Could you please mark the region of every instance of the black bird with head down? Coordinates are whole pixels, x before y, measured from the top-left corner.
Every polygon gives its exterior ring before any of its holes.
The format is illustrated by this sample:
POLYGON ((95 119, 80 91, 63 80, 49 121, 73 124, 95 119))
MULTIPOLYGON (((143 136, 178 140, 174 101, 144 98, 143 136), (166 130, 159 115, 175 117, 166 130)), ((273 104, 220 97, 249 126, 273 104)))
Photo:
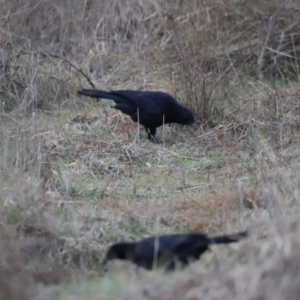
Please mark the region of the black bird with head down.
POLYGON ((103 266, 108 261, 114 259, 127 260, 132 262, 139 266, 149 270, 158 267, 162 267, 167 271, 175 270, 176 262, 183 266, 187 265, 190 261, 198 260, 205 251, 209 250, 209 246, 213 244, 219 244, 236 242, 247 236, 247 232, 240 232, 238 233, 229 235, 225 235, 209 238, 205 233, 193 233, 155 236, 149 237, 137 242, 123 242, 112 245, 107 252, 103 262, 103 266))
POLYGON ((187 108, 178 103, 172 96, 166 93, 158 91, 119 90, 116 90, 108 92, 107 91, 88 89, 83 89, 78 92, 78 94, 91 97, 109 99, 115 102, 114 108, 120 110, 125 114, 129 115, 134 122, 138 122, 145 127, 148 134, 148 138, 158 142, 155 136, 156 132, 156 128, 164 124, 171 123, 176 123, 186 125, 190 125, 195 130, 197 129, 194 118, 193 113, 187 108))

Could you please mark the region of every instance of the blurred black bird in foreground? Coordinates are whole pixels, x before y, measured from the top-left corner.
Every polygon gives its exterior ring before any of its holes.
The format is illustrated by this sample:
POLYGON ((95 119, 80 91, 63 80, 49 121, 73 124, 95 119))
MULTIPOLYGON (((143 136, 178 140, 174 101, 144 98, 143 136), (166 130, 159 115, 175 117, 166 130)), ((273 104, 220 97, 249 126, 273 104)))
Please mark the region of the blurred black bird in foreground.
POLYGON ((195 130, 197 129, 194 118, 193 113, 187 108, 178 103, 172 96, 166 93, 158 91, 119 90, 111 91, 109 92, 100 90, 86 89, 78 90, 78 94, 91 97, 109 99, 115 102, 114 108, 119 110, 125 114, 129 115, 134 122, 137 122, 145 127, 149 139, 158 142, 155 136, 156 132, 156 128, 164 124, 171 123, 176 123, 185 125, 189 125, 195 130))
POLYGON ((164 268, 166 271, 174 270, 176 263, 183 266, 187 265, 190 262, 199 259, 204 252, 208 250, 210 245, 215 244, 224 244, 236 242, 247 236, 247 232, 246 231, 233 234, 225 235, 209 238, 206 234, 200 233, 193 233, 155 236, 149 237, 137 242, 123 242, 112 245, 107 252, 103 262, 103 266, 108 261, 113 259, 128 260, 140 266, 150 270, 159 266, 164 268))

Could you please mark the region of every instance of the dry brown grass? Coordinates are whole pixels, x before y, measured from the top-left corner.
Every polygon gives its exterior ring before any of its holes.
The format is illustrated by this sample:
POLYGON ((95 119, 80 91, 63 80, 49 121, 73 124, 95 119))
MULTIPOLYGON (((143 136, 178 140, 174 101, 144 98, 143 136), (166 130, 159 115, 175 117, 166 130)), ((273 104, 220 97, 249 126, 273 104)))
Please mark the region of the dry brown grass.
POLYGON ((35 291, 36 299, 258 299, 299 299, 299 188, 300 94, 299 75, 299 4, 295 1, 252 1, 250 6, 244 1, 155 0, 71 1, 13 1, 0 2, 0 10, 3 16, 0 22, 0 212, 2 241, 0 259, 0 299, 32 299, 35 291), (187 270, 166 275, 161 272, 147 272, 125 263, 111 264, 106 274, 98 264, 109 244, 123 239, 132 240, 153 234, 199 230, 214 234, 235 231, 245 228, 251 232, 248 239, 236 245, 215 247, 187 270), (127 117, 111 109, 108 101, 97 102, 76 97, 77 88, 93 86, 105 89, 138 89, 161 90, 171 93, 195 112, 200 128, 196 133, 177 125, 166 126, 158 131, 162 145, 148 143, 142 130, 127 117))
POLYGON ((0 299, 3 300, 7 299, 12 300, 29 300, 35 294, 31 287, 31 281, 28 275, 26 270, 23 265, 20 255, 20 246, 18 242, 14 237, 8 227, 1 224, 0 233, 1 238, 0 261, 0 299))

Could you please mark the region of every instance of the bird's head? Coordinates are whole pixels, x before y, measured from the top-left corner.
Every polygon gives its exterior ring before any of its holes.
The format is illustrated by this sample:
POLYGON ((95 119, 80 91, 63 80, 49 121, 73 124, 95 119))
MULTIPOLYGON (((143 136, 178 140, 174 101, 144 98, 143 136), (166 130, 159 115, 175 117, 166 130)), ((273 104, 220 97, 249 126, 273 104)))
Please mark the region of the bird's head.
POLYGON ((118 259, 123 260, 128 259, 130 260, 131 255, 132 257, 133 249, 133 244, 131 243, 118 243, 116 244, 115 244, 110 247, 101 263, 104 266, 109 260, 118 259))
POLYGON ((191 123, 188 124, 194 129, 195 132, 197 130, 197 126, 195 122, 193 122, 191 123))
POLYGON ((197 125, 196 125, 194 117, 192 111, 185 107, 184 106, 184 110, 181 110, 180 116, 178 117, 177 122, 184 125, 189 125, 195 130, 197 130, 197 125))

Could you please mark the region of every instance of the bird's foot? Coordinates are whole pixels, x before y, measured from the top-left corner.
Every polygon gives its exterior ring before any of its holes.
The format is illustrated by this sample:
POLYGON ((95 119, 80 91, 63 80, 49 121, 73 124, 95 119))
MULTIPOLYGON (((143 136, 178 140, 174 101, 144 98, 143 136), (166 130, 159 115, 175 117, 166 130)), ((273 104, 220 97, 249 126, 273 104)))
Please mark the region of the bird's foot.
POLYGON ((153 142, 157 144, 160 144, 159 140, 153 135, 152 135, 148 133, 148 139, 153 142))

